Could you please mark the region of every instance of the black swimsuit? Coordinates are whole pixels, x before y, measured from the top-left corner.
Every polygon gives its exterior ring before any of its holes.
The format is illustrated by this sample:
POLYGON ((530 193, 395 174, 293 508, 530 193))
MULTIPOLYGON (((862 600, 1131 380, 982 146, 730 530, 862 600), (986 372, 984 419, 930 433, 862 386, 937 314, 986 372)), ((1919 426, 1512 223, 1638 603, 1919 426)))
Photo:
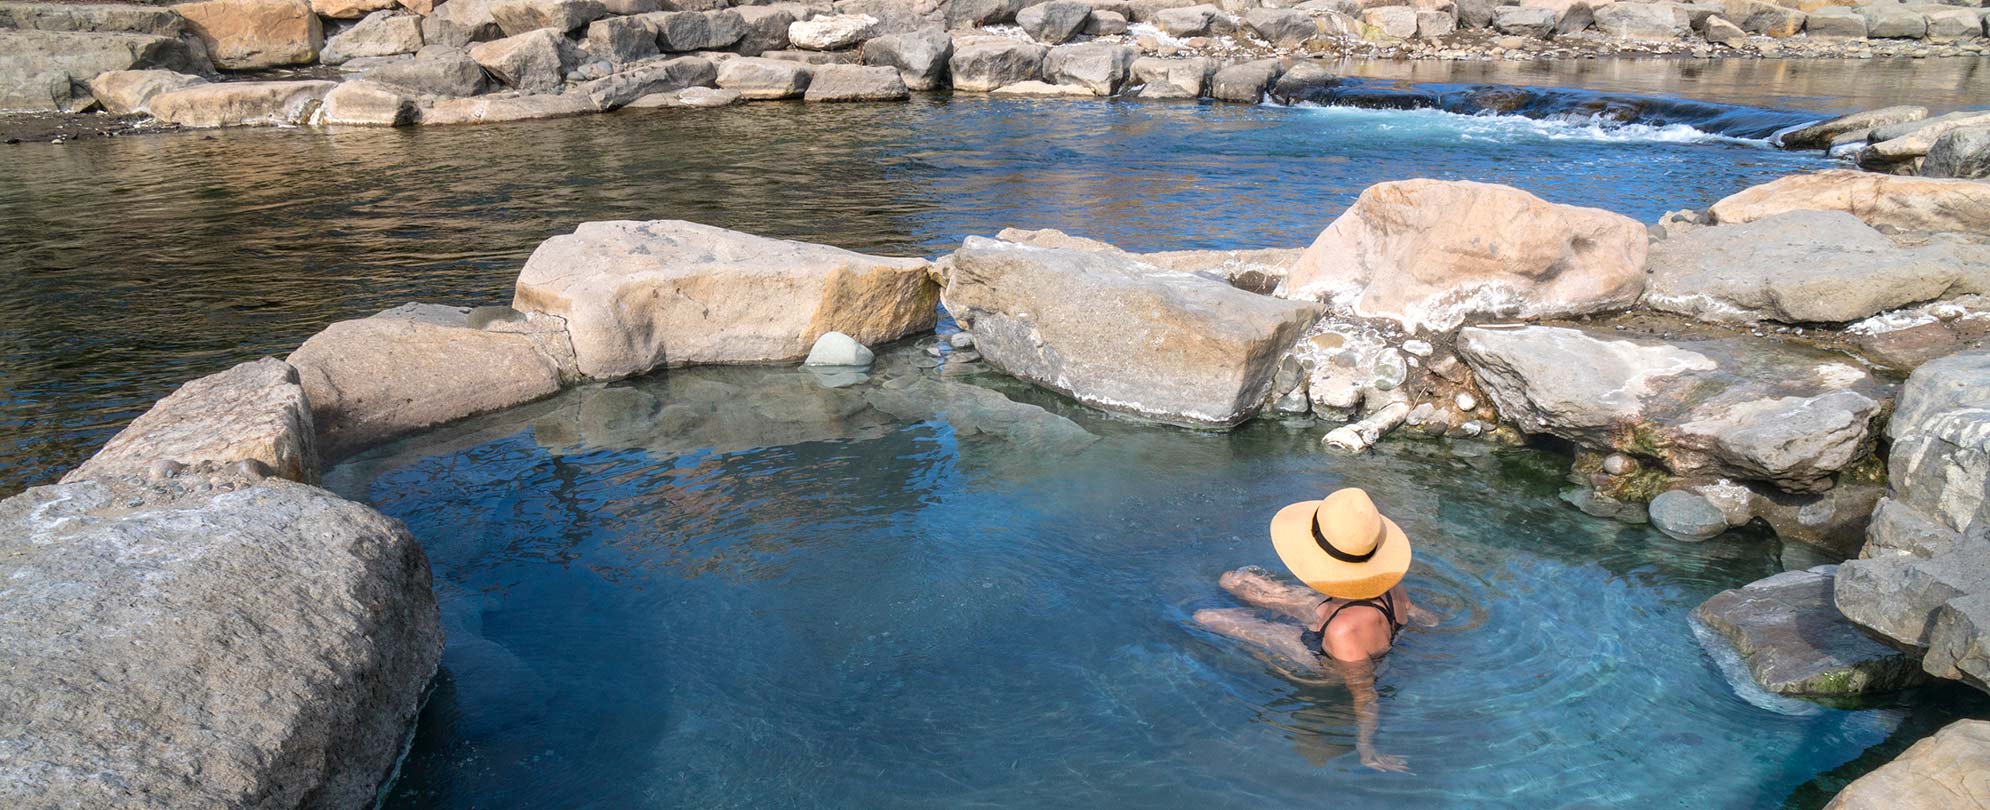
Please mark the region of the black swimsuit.
MULTIPOLYGON (((1324 631, 1339 614, 1348 608, 1357 606, 1373 608, 1381 612, 1389 623, 1390 639, 1391 643, 1404 625, 1395 614, 1392 591, 1375 598, 1348 601, 1337 607, 1317 629, 1308 629, 1302 636, 1302 641, 1315 655, 1323 658, 1327 657, 1324 647, 1324 631)), ((1317 604, 1314 611, 1334 600, 1330 597, 1317 604)))

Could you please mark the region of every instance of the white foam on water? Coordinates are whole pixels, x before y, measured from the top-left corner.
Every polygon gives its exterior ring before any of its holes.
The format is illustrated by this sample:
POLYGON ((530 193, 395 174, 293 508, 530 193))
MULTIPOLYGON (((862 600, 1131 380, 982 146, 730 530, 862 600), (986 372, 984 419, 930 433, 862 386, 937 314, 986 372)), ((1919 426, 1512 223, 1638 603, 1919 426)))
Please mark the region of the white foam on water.
POLYGON ((1293 107, 1311 110, 1323 119, 1358 126, 1365 124, 1382 131, 1438 134, 1453 133, 1464 141, 1513 142, 1532 140, 1613 143, 1725 143, 1767 146, 1768 140, 1735 137, 1706 132, 1685 124, 1656 125, 1640 123, 1626 123, 1599 116, 1569 114, 1537 119, 1519 115, 1485 113, 1468 115, 1432 109, 1392 110, 1320 105, 1302 102, 1293 107))

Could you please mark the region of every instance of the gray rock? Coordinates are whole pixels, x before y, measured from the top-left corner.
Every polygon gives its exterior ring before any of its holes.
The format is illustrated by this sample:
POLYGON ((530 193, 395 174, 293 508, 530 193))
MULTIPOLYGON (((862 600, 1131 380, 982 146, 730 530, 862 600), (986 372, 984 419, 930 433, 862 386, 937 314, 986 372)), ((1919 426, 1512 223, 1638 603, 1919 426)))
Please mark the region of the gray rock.
POLYGON ((1850 8, 1838 7, 1823 7, 1807 13, 1804 28, 1806 34, 1813 38, 1850 40, 1867 38, 1867 22, 1865 16, 1850 8))
POLYGON ((583 95, 599 110, 613 110, 645 96, 682 90, 690 87, 711 86, 716 80, 717 70, 710 61, 691 55, 648 62, 608 76, 582 84, 570 92, 583 95))
POLYGON ((818 337, 804 361, 803 366, 856 367, 868 367, 876 360, 873 351, 844 333, 831 331, 818 337))
POLYGON ((827 65, 814 69, 803 99, 812 102, 854 102, 899 101, 908 98, 908 89, 895 68, 887 66, 827 65))
POLYGON ((1911 304, 1961 294, 1990 292, 1990 250, 1949 240, 1905 249, 1849 213, 1838 211, 1791 211, 1739 225, 1696 228, 1652 244, 1644 303, 1649 307, 1718 322, 1778 321, 1788 323, 1846 323, 1911 304))
POLYGON ((1722 15, 1742 29, 1751 33, 1778 38, 1787 38, 1795 35, 1803 29, 1806 16, 1802 11, 1762 0, 1724 0, 1722 15))
POLYGON ((1131 67, 1134 82, 1139 85, 1136 96, 1147 99, 1196 99, 1203 96, 1214 65, 1213 61, 1205 57, 1178 58, 1140 57, 1134 61, 1131 67))
POLYGON ((1164 32, 1175 37, 1196 37, 1226 34, 1235 30, 1235 22, 1217 6, 1204 4, 1161 10, 1155 15, 1155 25, 1164 32))
POLYGON ((1921 175, 1931 177, 1978 179, 1990 178, 1990 126, 1972 126, 1954 129, 1944 133, 1935 141, 1922 164, 1921 175))
POLYGON ((1928 117, 1927 107, 1903 105, 1853 113, 1808 125, 1779 134, 1774 140, 1777 145, 1789 149, 1826 149, 1844 137, 1868 133, 1879 127, 1920 121, 1928 117))
POLYGON ((791 61, 761 57, 744 57, 726 61, 718 66, 716 76, 717 87, 738 92, 742 98, 752 100, 800 98, 808 89, 812 68, 808 65, 791 61))
POLYGON ((1838 356, 1738 337, 1668 341, 1628 337, 1615 332, 1554 326, 1468 327, 1459 332, 1458 349, 1501 414, 1524 432, 1552 434, 1600 452, 1623 452, 1687 478, 1757 480, 1797 493, 1828 490, 1836 473, 1868 456, 1876 439, 1872 423, 1883 411, 1889 392, 1882 382, 1838 356))
POLYGON ((1007 85, 1039 78, 1047 50, 1044 46, 1012 40, 971 40, 956 42, 948 63, 954 89, 967 92, 988 92, 1007 85))
POLYGON ((1606 4, 1594 12, 1594 24, 1597 30, 1610 37, 1622 40, 1662 41, 1682 38, 1692 34, 1690 15, 1681 7, 1673 3, 1634 3, 1614 2, 1606 4))
POLYGON ((1417 37, 1426 40, 1434 40, 1452 35, 1457 29, 1456 17, 1454 12, 1447 10, 1429 10, 1425 9, 1416 11, 1417 37))
POLYGON ((334 65, 344 63, 355 58, 387 56, 413 53, 421 49, 423 44, 420 16, 390 11, 381 11, 370 14, 351 27, 327 39, 319 57, 321 63, 334 65))
POLYGON ((947 5, 946 16, 948 27, 954 29, 972 29, 1014 21, 1017 14, 1029 4, 1029 0, 950 0, 947 5))
POLYGON ((1970 127, 1990 126, 1990 113, 1977 111, 1966 114, 1951 114, 1923 121, 1906 133, 1888 139, 1875 141, 1858 153, 1857 160, 1861 167, 1873 170, 1907 174, 1900 167, 1911 168, 1916 160, 1927 155, 1940 137, 1953 130, 1970 127))
POLYGON ((1319 34, 1318 26, 1313 16, 1305 12, 1292 9, 1254 8, 1245 11, 1242 17, 1244 27, 1259 38, 1277 47, 1294 48, 1319 34))
POLYGON ((1097 37, 1116 36, 1127 33, 1130 24, 1124 16, 1114 11, 1095 9, 1088 17, 1082 30, 1084 34, 1097 37))
POLYGON ((1135 23, 1157 24, 1159 15, 1162 11, 1204 4, 1201 0, 1129 0, 1125 5, 1124 13, 1135 23))
POLYGON ((506 321, 479 329, 468 326, 467 311, 445 317, 434 312, 392 310, 373 317, 337 322, 307 340, 287 358, 296 369, 310 406, 320 449, 328 463, 390 439, 467 416, 503 409, 554 394, 574 369, 559 323, 549 319, 506 321))
POLYGON ((1885 3, 1875 3, 1862 6, 1857 10, 1866 18, 1867 36, 1874 38, 1921 39, 1927 34, 1927 19, 1921 12, 1901 4, 1885 3))
POLYGON ((790 47, 788 27, 799 18, 800 6, 792 4, 782 4, 767 6, 743 6, 732 11, 741 19, 742 35, 731 47, 737 52, 749 56, 755 56, 770 51, 786 50, 790 47))
POLYGON ((424 41, 430 45, 443 45, 453 47, 465 47, 475 43, 501 39, 505 35, 490 13, 491 0, 447 0, 422 19, 424 41))
POLYGON ((506 36, 515 36, 536 30, 549 30, 562 34, 580 29, 589 23, 606 15, 606 9, 599 0, 492 0, 487 8, 490 16, 506 36))
POLYGON ((1493 15, 1498 3, 1493 0, 1456 0, 1455 5, 1459 28, 1472 29, 1484 29, 1492 27, 1493 15))
POLYGON ((653 29, 641 18, 623 16, 605 18, 589 23, 581 48, 590 55, 618 65, 631 63, 658 55, 657 37, 653 29))
POLYGON ((816 51, 838 51, 860 46, 862 42, 872 36, 879 21, 873 16, 861 14, 838 14, 812 17, 806 20, 800 20, 790 25, 789 38, 795 48, 816 51))
POLYGON ((1295 65, 1280 76, 1269 91, 1272 99, 1282 104, 1315 103, 1328 103, 1332 98, 1333 91, 1340 85, 1339 76, 1326 65, 1311 61, 1306 61, 1295 65))
POLYGON ((1978 38, 1984 35, 1985 21, 1980 11, 1975 9, 1938 7, 1925 9, 1926 28, 1925 37, 1929 42, 1951 42, 1959 40, 1978 38))
POLYGON ((422 125, 450 125, 494 123, 567 117, 595 113, 600 110, 582 93, 556 94, 505 92, 468 98, 445 99, 426 104, 421 115, 422 125))
POLYGON ((1545 39, 1551 37, 1557 23, 1557 14, 1553 9, 1537 7, 1507 6, 1497 6, 1492 11, 1490 27, 1503 34, 1532 37, 1545 39))
POLYGON ((188 74, 211 74, 212 68, 198 51, 180 38, 147 34, 0 30, 0 109, 16 111, 81 111, 92 103, 86 83, 104 72, 158 68, 188 74))
MULTIPOLYGON (((1607 35, 1616 35, 1598 25, 1596 6, 1584 0, 1576 0, 1561 10, 1555 29, 1555 36, 1559 37, 1583 32, 1594 26, 1607 35)), ((1645 34, 1651 24, 1645 20, 1627 20, 1620 23, 1623 28, 1645 34)), ((1636 39, 1645 37, 1631 36, 1622 38, 1636 39)), ((1602 3, 1607 8, 1611 3, 1602 3)))
POLYGON ((1710 43, 1724 45, 1737 48, 1745 44, 1748 38, 1747 32, 1723 17, 1713 16, 1708 19, 1702 29, 1705 40, 1710 43))
POLYGON ((638 15, 640 19, 654 31, 659 50, 668 53, 685 53, 729 48, 747 35, 746 19, 736 12, 728 11, 667 11, 638 15))
POLYGON ((1849 697, 1910 687, 1927 679, 1912 658, 1869 637, 1833 607, 1834 566, 1822 566, 1809 570, 1784 572, 1713 596, 1695 610, 1694 617, 1726 639, 1742 657, 1757 683, 1773 693, 1810 697, 1849 697))
POLYGON ((1251 416, 1265 400, 1281 355, 1320 312, 1317 306, 1254 295, 1197 275, 1164 272, 1120 255, 1031 247, 971 236, 958 252, 942 301, 952 316, 974 333, 978 351, 996 368, 1096 407, 1189 425, 1229 427, 1251 416))
POLYGON ((147 34, 177 38, 189 32, 186 22, 180 15, 166 7, 105 3, 0 2, 0 29, 39 31, 147 34))
POLYGON ((954 48, 952 38, 943 31, 930 30, 918 32, 886 35, 866 41, 862 49, 864 64, 889 66, 897 69, 903 82, 910 91, 923 91, 944 88, 948 82, 948 63, 954 48))
POLYGON ((729 106, 740 101, 741 96, 737 91, 702 87, 693 87, 674 92, 667 92, 648 95, 629 103, 625 108, 680 108, 703 109, 729 106))
POLYGON ((307 123, 318 109, 326 95, 338 83, 306 80, 302 81, 241 81, 201 84, 159 93, 149 100, 148 109, 156 119, 183 126, 198 128, 297 125, 307 123))
POLYGON ((111 478, 35 488, 0 503, 0 578, 10 583, 0 607, 0 750, 0 806, 45 808, 174 807, 227 808, 344 808, 368 806, 394 763, 440 656, 442 639, 424 551, 399 522, 306 484, 189 472, 158 488, 111 478))
POLYGON ((1138 52, 1134 48, 1111 43, 1097 42, 1056 46, 1049 50, 1043 69, 1044 78, 1055 84, 1082 87, 1096 96, 1111 96, 1117 94, 1129 76, 1132 64, 1138 52))
MULTIPOLYGON (((484 69, 466 51, 450 48, 425 47, 414 60, 370 68, 361 74, 366 80, 398 89, 413 95, 452 98, 473 96, 485 91, 488 82, 484 69)), ((556 49, 551 55, 557 72, 559 54, 556 49)))
POLYGON ((1840 560, 1856 556, 1865 541, 1869 524, 1885 488, 1877 484, 1841 480, 1827 492, 1812 494, 1797 494, 1755 491, 1750 493, 1747 511, 1752 517, 1765 522, 1786 545, 1791 541, 1803 543, 1831 552, 1831 559, 1840 560))
POLYGON ((1903 645, 1925 650, 1924 669, 1939 677, 1965 680, 1981 688, 1990 680, 1990 653, 1986 653, 1985 631, 1990 629, 1990 608, 1983 596, 1990 591, 1990 486, 1990 413, 1982 405, 1990 400, 1990 351, 1960 353, 1924 364, 1909 377, 1888 430, 1893 442, 1889 458, 1889 492, 1875 511, 1868 541, 1859 558, 1842 566, 1835 603, 1850 619, 1903 645))
POLYGON ((295 369, 275 358, 263 358, 188 382, 161 400, 107 442, 93 457, 61 479, 65 483, 109 476, 143 476, 156 463, 163 460, 191 467, 205 466, 216 469, 248 459, 262 464, 276 475, 295 481, 316 482, 318 474, 318 457, 311 415, 295 369))
POLYGON ((1051 0, 1023 8, 1016 14, 1016 24, 1033 38, 1042 43, 1054 45, 1066 42, 1078 34, 1091 14, 1091 4, 1074 0, 1051 0))
POLYGON ((1678 489, 1664 492, 1653 498, 1648 507, 1649 518, 1653 526, 1675 539, 1694 542, 1710 539, 1727 531, 1731 527, 1724 512, 1698 493, 1690 490, 1678 489))
POLYGON ((381 126, 392 127, 412 125, 419 120, 420 110, 416 100, 391 87, 366 80, 355 80, 343 83, 328 92, 316 118, 316 123, 349 126, 381 126))
POLYGON ((562 87, 567 73, 576 63, 576 54, 566 39, 552 29, 542 29, 475 45, 468 50, 469 57, 499 81, 512 88, 523 91, 552 91, 562 87))
POLYGON ((1417 12, 1413 7, 1398 5, 1387 5, 1368 8, 1360 14, 1362 21, 1369 30, 1386 39, 1407 39, 1416 35, 1418 29, 1417 12))
POLYGON ((1266 91, 1283 73, 1282 64, 1277 60, 1267 59, 1228 66, 1215 71, 1209 82, 1209 95, 1216 100, 1241 103, 1256 103, 1262 100, 1266 91))

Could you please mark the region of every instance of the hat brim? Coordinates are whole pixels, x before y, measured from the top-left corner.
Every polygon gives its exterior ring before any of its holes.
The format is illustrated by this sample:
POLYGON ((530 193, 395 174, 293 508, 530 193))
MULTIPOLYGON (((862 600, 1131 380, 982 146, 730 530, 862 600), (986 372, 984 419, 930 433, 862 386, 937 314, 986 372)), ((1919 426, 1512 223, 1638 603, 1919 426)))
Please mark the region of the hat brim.
POLYGON ((1407 537, 1397 524, 1384 517, 1385 535, 1373 556, 1364 562, 1352 563, 1333 558, 1314 541, 1312 525, 1320 500, 1292 504, 1280 510, 1271 521, 1270 532, 1276 552, 1293 575, 1313 589, 1327 595, 1344 599, 1368 599, 1381 596, 1404 578, 1412 558, 1412 550, 1407 537))

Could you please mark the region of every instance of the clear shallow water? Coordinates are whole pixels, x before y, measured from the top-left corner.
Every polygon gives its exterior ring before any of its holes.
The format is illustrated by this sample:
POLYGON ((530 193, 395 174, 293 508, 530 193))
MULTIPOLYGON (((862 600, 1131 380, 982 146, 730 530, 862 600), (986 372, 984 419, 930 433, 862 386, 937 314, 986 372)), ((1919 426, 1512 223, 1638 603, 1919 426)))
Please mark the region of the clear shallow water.
MULTIPOLYGON (((1176 104, 1041 102, 960 98, 887 105, 759 104, 711 112, 639 111, 560 121, 402 131, 219 131, 0 147, 0 495, 57 478, 148 405, 185 380, 269 353, 284 353, 326 324, 413 300, 474 304, 506 301, 519 264, 541 240, 588 220, 679 218, 878 253, 932 255, 1003 227, 1054 227, 1143 250, 1305 245, 1367 185, 1422 175, 1509 183, 1558 201, 1611 208, 1649 222, 1666 210, 1702 206, 1751 184, 1825 165, 1822 158, 1667 126, 1606 127, 1580 115, 1551 121, 1411 112, 1176 104)), ((1800 120, 1809 114, 1749 109, 1740 118, 1755 124, 1800 120)), ((1690 99, 1698 86, 1686 76, 1663 91, 1690 99)), ((1847 91, 1866 88, 1847 73, 1847 91)))
POLYGON ((1554 498, 1566 459, 1475 443, 1393 441, 1358 459, 1317 453, 1317 432, 1260 422, 1228 435, 1150 428, 1085 412, 992 377, 978 380, 1067 415, 1097 440, 1058 420, 990 408, 975 388, 920 388, 909 404, 881 379, 834 391, 795 369, 701 369, 569 395, 381 451, 336 471, 333 485, 405 520, 429 550, 447 633, 442 675, 386 807, 1302 807, 1817 807, 1841 784, 1958 713, 1985 714, 1982 698, 1962 688, 1907 693, 1858 710, 1767 711, 1737 697, 1688 630, 1687 614, 1708 595, 1781 569, 1773 539, 1680 545, 1645 529, 1586 518, 1554 498), (1381 750, 1409 757, 1415 776, 1368 773, 1350 757, 1354 719, 1343 687, 1293 676, 1189 622, 1194 609, 1233 606, 1214 579, 1238 564, 1276 565, 1263 526, 1276 507, 1347 483, 1368 487, 1418 544, 1409 589, 1443 624, 1404 636, 1382 676, 1381 750))

